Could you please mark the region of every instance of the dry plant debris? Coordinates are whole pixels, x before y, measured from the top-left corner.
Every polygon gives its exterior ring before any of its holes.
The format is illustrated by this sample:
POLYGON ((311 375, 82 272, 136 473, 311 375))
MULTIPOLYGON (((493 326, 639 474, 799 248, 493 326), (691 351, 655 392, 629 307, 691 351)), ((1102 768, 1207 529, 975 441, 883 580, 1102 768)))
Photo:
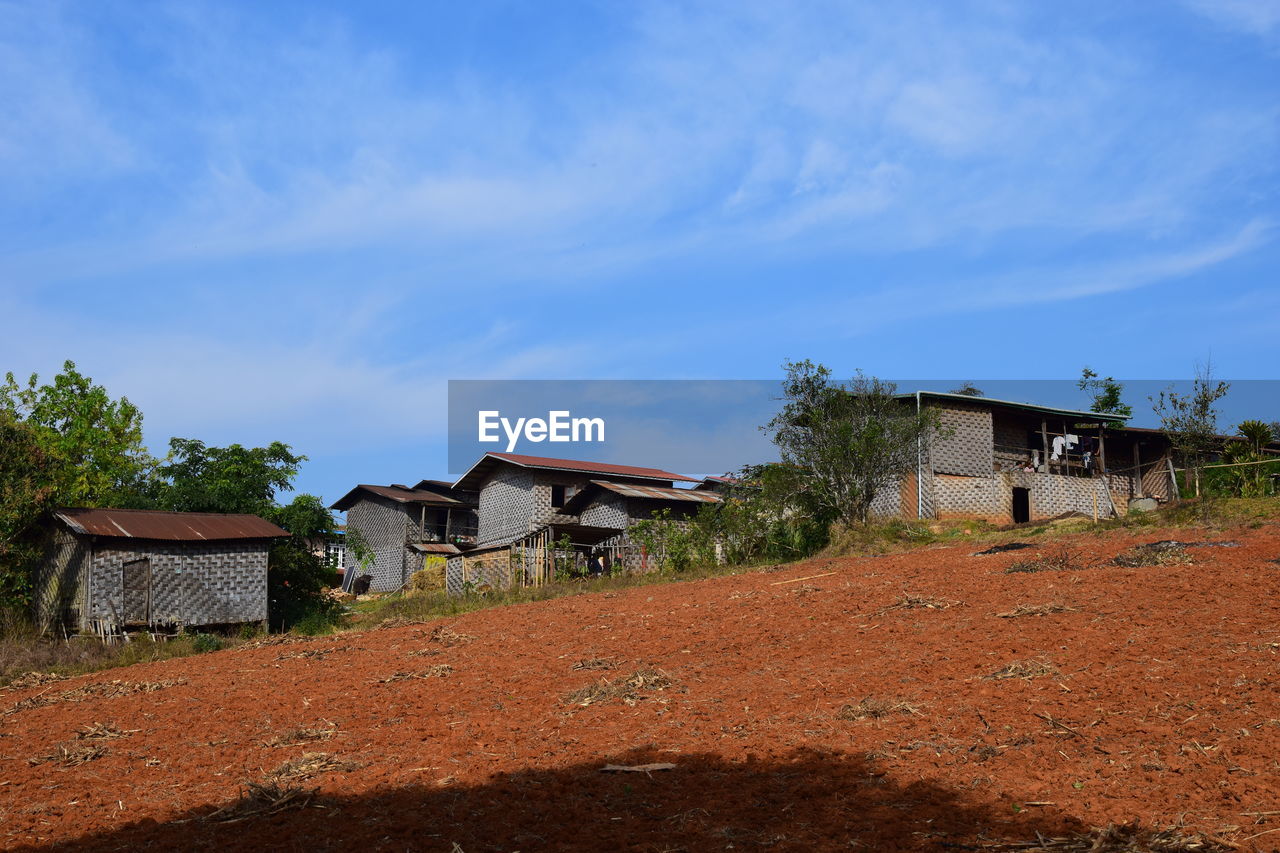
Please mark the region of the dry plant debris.
POLYGON ((1187 835, 1174 828, 1161 830, 1143 829, 1137 820, 1124 824, 1115 824, 1093 829, 1090 833, 1068 837, 1040 837, 1037 841, 1005 844, 995 849, 1026 851, 1028 853, 1190 853, 1223 853, 1239 849, 1236 845, 1227 845, 1197 834, 1187 835))
POLYGON ((71 742, 57 746, 54 751, 47 755, 28 759, 28 763, 34 766, 48 762, 54 762, 66 767, 74 766, 98 759, 107 753, 106 748, 100 745, 71 742))
POLYGON ((375 630, 391 629, 416 625, 426 624, 426 620, 416 619, 411 619, 403 617, 393 617, 383 621, 375 626, 375 630))
POLYGON ((211 822, 230 823, 276 814, 288 810, 307 807, 314 800, 316 789, 305 789, 296 785, 281 785, 276 782, 269 781, 262 783, 248 782, 236 801, 204 817, 203 820, 211 822))
POLYGON ((995 614, 1000 618, 1015 618, 1027 616, 1039 616, 1067 612, 1078 612, 1078 609, 1060 602, 1051 602, 1046 604, 1032 605, 1019 604, 1013 610, 995 614))
POLYGON ((616 668, 617 664, 614 660, 607 658, 587 658, 579 661, 572 665, 571 670, 578 671, 611 670, 616 668))
POLYGON ((80 740, 101 740, 121 738, 140 730, 122 730, 113 723, 92 723, 84 726, 77 731, 76 738, 80 740))
POLYGON ((893 604, 880 609, 877 613, 882 614, 898 610, 927 609, 944 610, 962 604, 962 602, 949 599, 932 598, 924 596, 906 594, 893 604))
POLYGON ((844 705, 836 714, 837 719, 851 721, 858 721, 866 719, 881 719, 899 713, 918 714, 919 707, 904 701, 870 697, 865 697, 861 701, 844 705))
POLYGON ((1076 550, 1064 545, 1056 551, 1048 553, 1037 553, 1032 559, 1016 561, 1006 568, 1005 573, 1031 573, 1043 571, 1071 571, 1084 569, 1088 567, 1081 559, 1076 550))
POLYGON ((311 743, 330 740, 337 731, 337 725, 325 720, 326 726, 322 727, 300 727, 279 733, 265 742, 265 746, 273 748, 286 747, 304 743, 311 743))
POLYGON ((313 642, 317 641, 321 638, 288 634, 276 634, 264 637, 235 646, 234 648, 242 651, 274 646, 313 642))
POLYGON ((570 704, 585 706, 615 699, 619 699, 628 705, 634 706, 643 697, 642 693, 648 691, 661 691, 673 686, 674 680, 666 673, 660 670, 649 668, 641 668, 625 678, 613 679, 602 679, 594 684, 572 691, 565 696, 565 701, 570 704))
POLYGON ((453 672, 453 667, 448 664, 438 664, 420 672, 397 672, 384 678, 377 679, 375 683, 383 684, 407 680, 440 677, 445 677, 453 672))
POLYGON ((302 659, 320 659, 335 652, 349 650, 353 647, 347 646, 336 646, 334 647, 319 649, 308 649, 296 652, 282 654, 277 656, 276 660, 302 659))
POLYGON ((326 772, 345 771, 355 769, 359 766, 357 763, 337 757, 327 753, 309 752, 281 764, 267 777, 267 783, 276 783, 306 780, 326 772))
POLYGON ((472 635, 457 632, 450 626, 438 626, 430 632, 428 639, 433 642, 450 647, 463 644, 477 639, 472 635))
POLYGON ((1052 664, 1042 660, 1032 660, 1016 661, 1005 666, 985 678, 985 680, 1028 679, 1058 674, 1059 670, 1052 664))
POLYGON ((1130 568, 1187 564, 1192 561, 1184 543, 1170 540, 1135 546, 1116 556, 1112 561, 1113 565, 1130 568))
POLYGON ((12 680, 1 689, 6 690, 17 690, 43 686, 47 684, 67 679, 72 677, 49 672, 41 672, 31 671, 18 676, 12 680))
POLYGON ((97 698, 113 698, 141 693, 149 693, 186 683, 186 679, 181 678, 154 682, 130 682, 117 680, 112 682, 91 684, 54 694, 44 693, 22 700, 3 712, 5 716, 25 710, 46 707, 65 702, 79 702, 97 698))

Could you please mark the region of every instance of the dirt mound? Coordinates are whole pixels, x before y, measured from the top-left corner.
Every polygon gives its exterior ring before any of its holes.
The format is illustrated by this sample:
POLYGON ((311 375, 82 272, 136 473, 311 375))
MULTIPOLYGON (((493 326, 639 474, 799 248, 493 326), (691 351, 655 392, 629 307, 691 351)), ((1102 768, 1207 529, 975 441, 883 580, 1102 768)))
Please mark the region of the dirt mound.
POLYGON ((1115 565, 1116 557, 1160 536, 1181 543, 1188 531, 1092 534, 1038 547, 1044 570, 1007 572, 1027 551, 976 556, 960 546, 864 559, 828 560, 692 583, 678 583, 481 611, 432 625, 413 624, 308 641, 306 654, 272 643, 12 690, 0 726, 0 837, 9 849, 229 849, 616 850, 1273 849, 1280 847, 1280 691, 1280 573, 1268 562, 1280 552, 1280 527, 1230 531, 1238 547, 1196 547, 1194 560, 1152 567, 1115 565))

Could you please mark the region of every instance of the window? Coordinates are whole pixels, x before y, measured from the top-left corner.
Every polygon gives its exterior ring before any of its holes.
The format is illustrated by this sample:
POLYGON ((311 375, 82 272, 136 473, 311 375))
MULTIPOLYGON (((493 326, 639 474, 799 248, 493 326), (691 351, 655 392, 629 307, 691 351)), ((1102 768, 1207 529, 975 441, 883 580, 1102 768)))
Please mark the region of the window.
POLYGON ((563 485, 551 485, 551 507, 557 509, 562 508, 566 502, 566 487, 563 485))

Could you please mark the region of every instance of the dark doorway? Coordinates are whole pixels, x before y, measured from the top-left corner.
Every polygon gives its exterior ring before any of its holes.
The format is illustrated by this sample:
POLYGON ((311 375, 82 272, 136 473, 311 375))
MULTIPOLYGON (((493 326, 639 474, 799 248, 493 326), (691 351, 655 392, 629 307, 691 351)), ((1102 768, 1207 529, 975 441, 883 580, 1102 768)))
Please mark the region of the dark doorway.
POLYGON ((148 557, 124 563, 122 569, 123 609, 123 619, 126 624, 148 624, 150 620, 151 594, 151 579, 150 562, 148 557))
POLYGON ((1024 523, 1030 521, 1030 490, 1027 488, 1013 487, 1012 492, 1012 515, 1014 523, 1024 523))

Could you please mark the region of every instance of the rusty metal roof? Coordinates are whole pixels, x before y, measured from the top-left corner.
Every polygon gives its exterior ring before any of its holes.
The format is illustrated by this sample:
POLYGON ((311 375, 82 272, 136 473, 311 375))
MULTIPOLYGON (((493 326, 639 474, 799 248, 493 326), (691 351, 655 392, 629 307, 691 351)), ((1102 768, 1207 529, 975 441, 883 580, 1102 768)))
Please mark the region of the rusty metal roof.
POLYGON ((67 508, 56 511, 55 516, 76 533, 107 537, 185 541, 199 541, 276 538, 290 536, 285 530, 255 515, 177 512, 102 508, 67 508))
POLYGON ((335 510, 344 511, 357 502, 361 491, 384 497, 399 503, 409 503, 442 506, 467 505, 463 502, 434 491, 412 488, 401 485, 382 486, 378 485, 359 484, 330 507, 335 510))
POLYGON ((456 545, 448 543, 414 543, 408 546, 421 553, 427 553, 451 555, 456 555, 462 552, 456 545))
POLYGON ((478 461, 454 484, 454 488, 476 488, 485 474, 500 462, 507 462, 521 467, 579 473, 599 474, 664 481, 699 482, 695 479, 661 469, 577 460, 571 460, 492 451, 487 453, 478 461))
POLYGON ((566 514, 577 514, 589 502, 587 495, 597 488, 607 490, 629 498, 670 501, 680 501, 696 503, 721 503, 723 498, 717 493, 705 490, 667 488, 599 480, 591 480, 587 487, 572 496, 562 509, 566 514))
POLYGON ((625 484, 601 480, 592 480, 591 484, 628 497, 654 499, 687 501, 699 503, 719 503, 722 499, 717 493, 701 490, 669 488, 663 488, 630 484, 625 484))

